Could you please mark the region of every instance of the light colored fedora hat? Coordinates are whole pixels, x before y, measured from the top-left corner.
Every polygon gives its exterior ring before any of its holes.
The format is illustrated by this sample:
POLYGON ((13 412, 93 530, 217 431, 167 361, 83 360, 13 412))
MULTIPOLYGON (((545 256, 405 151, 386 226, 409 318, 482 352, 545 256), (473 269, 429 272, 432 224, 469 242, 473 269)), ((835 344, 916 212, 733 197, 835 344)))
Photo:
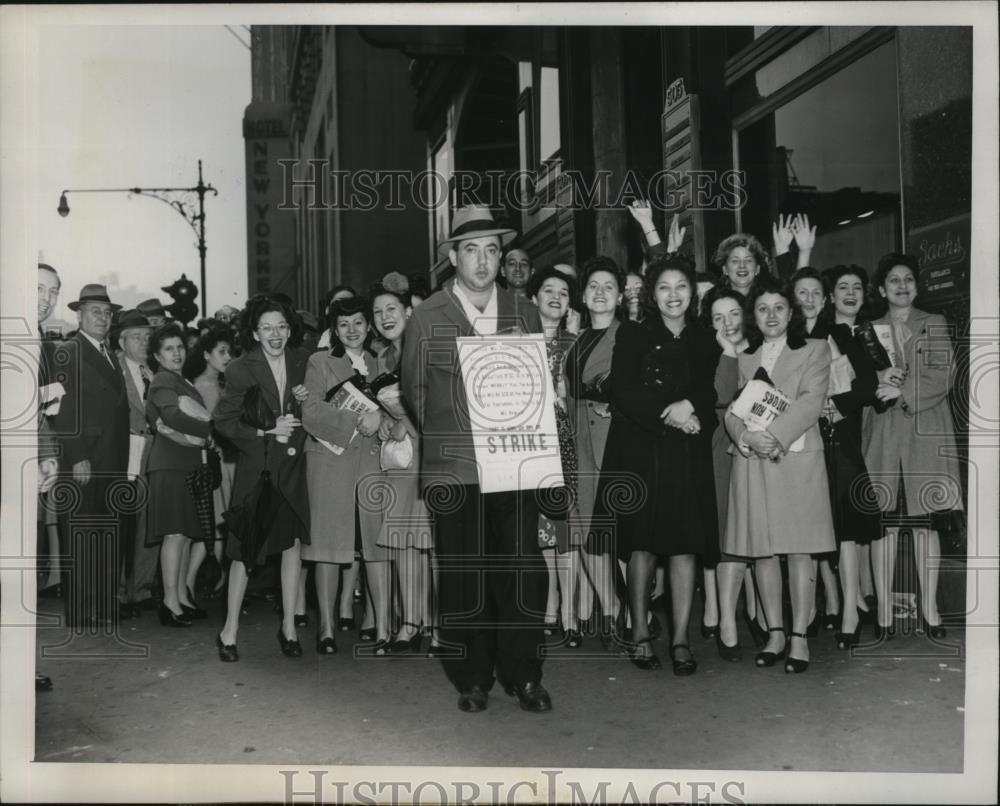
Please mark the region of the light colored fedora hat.
POLYGON ((455 244, 463 240, 496 235, 500 237, 502 247, 508 244, 518 235, 515 230, 498 226, 494 219, 490 210, 486 205, 468 205, 455 211, 451 236, 440 243, 438 247, 438 257, 446 257, 455 244))

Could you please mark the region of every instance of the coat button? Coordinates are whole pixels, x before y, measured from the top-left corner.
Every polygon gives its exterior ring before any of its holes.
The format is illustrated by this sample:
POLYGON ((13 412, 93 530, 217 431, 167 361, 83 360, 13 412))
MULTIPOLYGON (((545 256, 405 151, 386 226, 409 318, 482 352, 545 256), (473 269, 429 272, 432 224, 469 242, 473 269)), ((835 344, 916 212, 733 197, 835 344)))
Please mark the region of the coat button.
POLYGON ((287 450, 287 454, 290 456, 295 456, 297 452, 296 448, 294 447, 289 447, 287 450))

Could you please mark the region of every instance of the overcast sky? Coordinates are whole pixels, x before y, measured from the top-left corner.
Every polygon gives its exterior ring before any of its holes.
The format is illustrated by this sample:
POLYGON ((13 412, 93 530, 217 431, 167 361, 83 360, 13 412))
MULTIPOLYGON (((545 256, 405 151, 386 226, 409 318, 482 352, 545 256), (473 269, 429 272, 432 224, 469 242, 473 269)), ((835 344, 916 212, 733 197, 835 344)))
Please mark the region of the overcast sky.
MULTIPOLYGON (((168 303, 171 299, 159 289, 184 274, 200 285, 196 235, 181 216, 157 200, 118 194, 69 194, 70 215, 64 219, 55 212, 63 188, 188 187, 197 184, 197 160, 203 159, 205 180, 220 192, 206 198, 208 312, 227 302, 239 306, 246 298, 246 229, 242 116, 250 97, 250 52, 222 25, 197 27, 83 26, 48 28, 37 75, 39 108, 37 180, 32 184, 33 202, 37 207, 40 251, 63 275, 63 291, 56 317, 75 323, 75 317, 66 307, 87 281, 107 283, 113 301, 129 306, 153 295, 168 303)), ((242 39, 249 43, 249 31, 233 26, 242 39)))

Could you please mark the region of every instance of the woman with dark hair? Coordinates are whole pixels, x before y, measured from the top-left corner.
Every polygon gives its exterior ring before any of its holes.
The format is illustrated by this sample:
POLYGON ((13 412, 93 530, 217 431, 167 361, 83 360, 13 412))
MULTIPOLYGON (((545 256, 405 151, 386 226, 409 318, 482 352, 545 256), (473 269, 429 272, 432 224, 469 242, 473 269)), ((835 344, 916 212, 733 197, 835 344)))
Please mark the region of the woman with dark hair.
POLYGON ((825 280, 830 289, 828 307, 823 316, 829 323, 829 341, 835 362, 851 369, 849 387, 828 398, 820 424, 824 442, 835 534, 839 547, 839 577, 843 592, 843 606, 835 640, 839 648, 847 649, 858 643, 861 607, 864 603, 860 591, 860 546, 867 546, 880 537, 880 514, 871 507, 876 497, 862 453, 862 432, 863 410, 877 403, 875 393, 878 383, 875 366, 854 332, 865 297, 868 278, 864 269, 855 265, 840 265, 826 271, 825 280))
MULTIPOLYGON (((389 649, 394 656, 420 652, 422 628, 431 630, 434 622, 431 609, 431 555, 433 540, 431 517, 421 495, 419 479, 419 432, 409 416, 396 381, 379 394, 392 413, 383 416, 378 438, 394 448, 408 442, 412 449, 410 461, 405 468, 393 467, 385 470, 379 481, 389 485, 392 492, 376 542, 390 551, 399 584, 401 603, 401 625, 389 649)), ((405 330, 412 311, 409 292, 389 288, 379 283, 371 291, 371 321, 387 345, 377 356, 378 375, 399 372, 405 330)), ((371 491, 365 498, 379 500, 371 491)))
POLYGON ((179 324, 171 323, 155 330, 149 340, 148 364, 156 373, 147 393, 146 416, 155 435, 148 462, 149 503, 147 516, 149 545, 161 543, 160 560, 164 599, 158 612, 161 624, 174 627, 191 627, 191 618, 205 618, 205 611, 197 607, 186 590, 185 579, 186 566, 182 562, 184 551, 190 540, 201 534, 196 504, 186 482, 187 476, 201 466, 203 450, 211 433, 211 422, 201 394, 181 373, 185 358, 184 332, 179 324))
MULTIPOLYGON (((713 331, 722 350, 715 376, 717 426, 712 435, 712 452, 720 549, 724 541, 728 510, 734 446, 724 426, 723 419, 738 390, 738 357, 750 347, 746 334, 744 306, 746 299, 732 288, 715 290, 711 304, 703 308, 700 316, 704 327, 713 331)), ((762 633, 767 633, 756 622, 756 592, 750 567, 745 558, 722 554, 716 567, 704 569, 706 599, 702 627, 703 637, 715 637, 720 657, 729 661, 739 660, 742 656, 738 645, 736 619, 737 603, 741 581, 745 588, 746 620, 756 643, 763 644, 762 633)))
MULTIPOLYGON (((936 600, 938 581, 939 532, 951 511, 962 510, 961 486, 952 417, 948 397, 953 380, 954 357, 945 317, 924 311, 913 305, 917 294, 917 261, 910 255, 891 253, 880 259, 873 287, 889 306, 886 314, 872 323, 891 346, 892 367, 878 372, 877 398, 884 403, 893 402, 880 414, 871 409, 866 414, 864 460, 871 474, 884 480, 887 501, 882 520, 916 519, 921 522, 912 531, 921 596, 920 607, 925 627, 933 638, 945 637, 936 600)), ((899 527, 889 526, 881 538, 872 542, 871 554, 878 602, 878 633, 889 638, 893 633, 890 595, 899 527)))
POLYGON ((690 675, 698 668, 688 644, 687 631, 694 596, 697 556, 718 557, 717 523, 710 438, 715 425, 715 373, 720 349, 713 335, 696 325, 697 289, 694 268, 685 258, 673 257, 656 259, 646 268, 647 313, 642 323, 623 323, 616 339, 610 377, 611 419, 596 508, 614 520, 620 556, 627 559, 627 586, 632 617, 633 663, 641 669, 661 668, 652 648, 647 621, 650 588, 656 555, 668 556, 672 628, 670 653, 674 675, 690 675))
POLYGON ((339 407, 329 394, 358 375, 369 383, 377 377, 377 358, 364 347, 370 330, 368 300, 352 296, 332 303, 328 320, 333 340, 331 350, 315 352, 309 359, 304 381, 310 395, 302 409, 303 426, 309 435, 305 448, 312 515, 311 544, 303 550, 303 559, 314 562, 319 614, 317 653, 330 655, 337 651, 334 637, 338 566, 351 566, 359 549, 365 564, 367 584, 372 606, 365 609, 375 639, 372 655, 388 655, 390 631, 389 618, 390 586, 387 549, 377 544, 382 518, 380 502, 365 494, 375 477, 380 476, 378 434, 384 417, 380 409, 362 413, 339 407))
MULTIPOLYGON (((324 302, 319 319, 320 323, 326 323, 329 317, 331 305, 338 300, 356 297, 357 294, 353 287, 346 285, 336 285, 324 297, 324 302)), ((328 326, 320 336, 317 345, 317 349, 327 349, 332 345, 331 336, 331 331, 328 326)))
POLYGON ((215 427, 238 451, 232 498, 234 506, 245 505, 263 472, 267 471, 277 493, 276 514, 264 545, 256 557, 243 557, 238 539, 231 535, 225 550, 232 561, 228 584, 228 608, 225 626, 215 640, 221 661, 230 662, 239 660, 236 643, 240 612, 247 583, 247 567, 263 561, 268 556, 281 553, 282 624, 276 636, 284 656, 301 657, 294 619, 300 573, 300 546, 309 542, 309 508, 303 451, 305 435, 295 411, 309 398, 303 382, 308 353, 301 348, 288 347, 291 340, 301 337, 299 320, 283 302, 260 294, 249 300, 240 319, 244 353, 227 366, 225 389, 216 409, 215 427), (253 387, 258 387, 261 401, 270 408, 277 424, 267 431, 247 422, 244 415, 245 398, 253 387))
POLYGON ((641 272, 634 270, 629 270, 626 275, 623 293, 629 321, 641 321, 644 311, 643 291, 644 281, 641 272))
MULTIPOLYGON (((546 267, 532 275, 527 284, 526 293, 538 309, 543 328, 547 356, 555 393, 555 416, 563 478, 571 503, 577 499, 577 461, 572 428, 567 409, 563 366, 566 354, 575 338, 561 327, 570 306, 570 302, 576 295, 575 284, 571 277, 551 267, 546 267)), ((546 607, 546 623, 553 632, 558 612, 567 647, 576 648, 582 646, 576 603, 576 591, 579 574, 579 547, 583 535, 578 531, 569 529, 569 520, 549 516, 540 512, 538 525, 539 543, 549 574, 548 600, 546 607)))
MULTIPOLYGON (((830 316, 824 314, 826 291, 822 277, 818 271, 811 267, 805 266, 797 270, 789 280, 789 289, 804 318, 806 337, 818 339, 828 339, 830 332, 830 316)), ((837 578, 831 565, 830 556, 818 557, 817 562, 823 589, 825 606, 822 621, 823 629, 832 630, 839 626, 841 609, 837 578)), ((811 637, 817 633, 820 622, 818 611, 815 618, 811 619, 808 631, 811 637)))
POLYGON ((595 591, 603 614, 598 636, 607 650, 615 648, 617 627, 622 609, 616 590, 615 553, 604 536, 606 531, 593 522, 594 506, 610 423, 608 379, 616 336, 621 324, 617 316, 623 298, 624 274, 610 257, 597 256, 584 263, 581 272, 582 301, 589 317, 589 327, 583 330, 568 350, 563 362, 568 411, 574 436, 574 448, 577 459, 577 504, 570 520, 570 532, 580 532, 572 541, 582 545, 578 615, 591 614, 595 591))
MULTIPOLYGON (((184 377, 191 381, 202 397, 209 414, 213 414, 222 394, 224 381, 224 373, 231 360, 231 330, 217 324, 208 328, 201 337, 193 350, 188 352, 183 369, 184 377)), ((214 506, 217 529, 217 537, 213 546, 213 552, 220 569, 220 576, 212 594, 213 596, 222 590, 226 583, 226 574, 223 564, 223 513, 229 508, 236 461, 236 450, 224 440, 216 440, 214 449, 219 455, 221 471, 221 483, 214 493, 214 506)), ((198 571, 207 554, 207 547, 203 541, 193 541, 186 562, 186 588, 189 597, 193 602, 198 571)))
POLYGON ((747 301, 754 318, 750 324, 752 348, 738 357, 740 387, 764 374, 771 384, 791 401, 763 430, 751 429, 730 409, 725 418, 726 429, 739 450, 733 462, 724 552, 754 562, 761 599, 770 634, 766 648, 756 656, 756 665, 768 668, 785 655, 786 640, 782 617, 782 586, 780 556, 787 555, 793 622, 785 672, 801 673, 809 667, 807 630, 815 598, 814 554, 831 551, 835 545, 822 440, 818 424, 826 400, 830 371, 830 349, 825 341, 804 339, 804 319, 790 292, 767 277, 757 281, 747 301))

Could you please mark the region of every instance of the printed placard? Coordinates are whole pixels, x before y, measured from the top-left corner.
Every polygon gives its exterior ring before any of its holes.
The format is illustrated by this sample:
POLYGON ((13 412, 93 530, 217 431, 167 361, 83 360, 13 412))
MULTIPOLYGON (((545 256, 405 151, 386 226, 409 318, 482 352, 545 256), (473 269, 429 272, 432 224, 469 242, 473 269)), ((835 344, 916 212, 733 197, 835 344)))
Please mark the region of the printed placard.
POLYGON ((516 490, 528 490, 562 486, 563 481, 554 407, 555 396, 543 336, 539 334, 461 337, 457 339, 458 356, 465 388, 481 490, 485 493, 516 490))

